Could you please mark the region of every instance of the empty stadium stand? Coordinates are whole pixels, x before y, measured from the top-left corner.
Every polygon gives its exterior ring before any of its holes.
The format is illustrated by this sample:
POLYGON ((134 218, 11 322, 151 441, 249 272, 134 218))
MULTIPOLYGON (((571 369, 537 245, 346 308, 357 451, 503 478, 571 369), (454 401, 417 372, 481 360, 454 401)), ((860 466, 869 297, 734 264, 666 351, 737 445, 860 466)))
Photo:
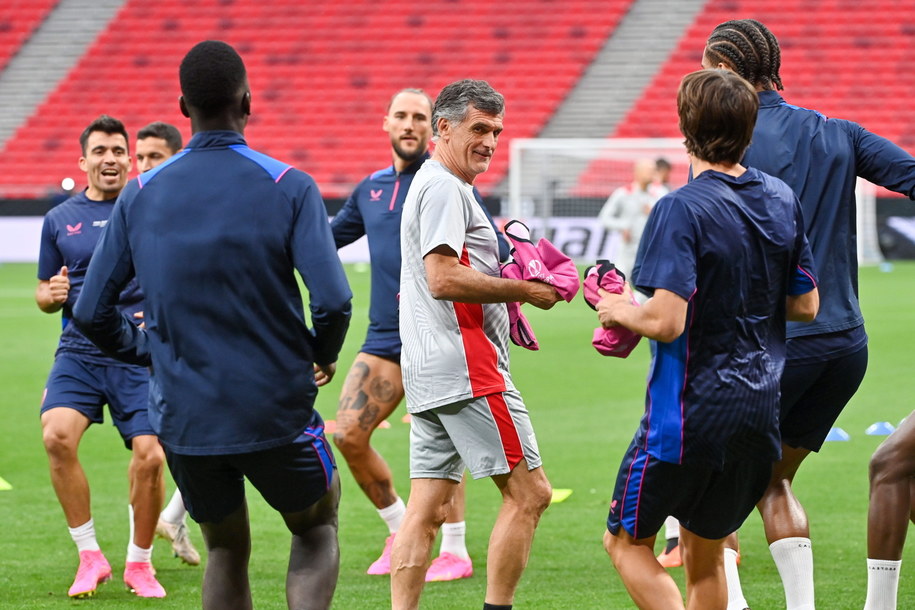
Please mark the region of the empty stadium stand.
POLYGON ((854 120, 870 130, 896 142, 908 150, 915 150, 915 123, 911 110, 911 101, 915 96, 915 80, 908 77, 910 59, 915 51, 915 3, 889 0, 859 2, 850 0, 784 0, 764 4, 749 0, 707 2, 705 9, 683 36, 674 52, 614 134, 618 137, 678 137, 675 97, 680 77, 699 68, 705 40, 716 25, 729 19, 754 18, 766 23, 779 40, 782 53, 781 73, 786 101, 795 105, 816 109, 826 115, 854 120))
POLYGON ((0 4, 0 72, 4 69, 11 58, 54 7, 58 0, 8 0, 0 4))
MULTIPOLYGON (((436 0, 419 3, 398 0, 304 3, 299 0, 203 0, 192 3, 164 0, 153 3, 129 0, 59 86, 15 134, 0 153, 0 194, 45 195, 66 176, 84 181, 76 166, 78 131, 102 112, 123 119, 132 133, 152 119, 176 123, 189 138, 188 121, 178 114, 177 66, 185 52, 199 40, 216 38, 232 43, 246 59, 252 87, 254 112, 247 133, 249 144, 274 156, 290 161, 315 176, 327 196, 344 196, 361 177, 390 161, 380 121, 389 96, 398 89, 418 85, 434 95, 447 83, 465 77, 486 79, 507 96, 506 138, 536 136, 618 24, 633 0, 545 0, 514 3, 479 0, 436 0)), ((484 193, 506 174, 508 148, 503 142, 504 152, 477 182, 484 193)))

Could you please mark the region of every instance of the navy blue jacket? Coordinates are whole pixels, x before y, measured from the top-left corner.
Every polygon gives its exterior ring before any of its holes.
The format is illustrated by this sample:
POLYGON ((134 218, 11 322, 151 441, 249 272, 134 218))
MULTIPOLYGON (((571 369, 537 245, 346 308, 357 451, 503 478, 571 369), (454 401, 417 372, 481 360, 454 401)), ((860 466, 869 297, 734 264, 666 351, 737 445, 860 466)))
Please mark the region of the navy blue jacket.
POLYGON ((809 293, 816 285, 811 253, 804 232, 804 224, 798 200, 785 183, 751 168, 738 177, 708 169, 683 187, 661 198, 651 210, 640 244, 633 276, 639 289, 649 295, 659 288, 673 292, 688 302, 685 331, 671 343, 653 341, 645 411, 634 442, 660 460, 677 464, 705 462, 719 468, 732 459, 776 460, 781 456, 778 424, 780 381, 785 362, 786 296, 809 293))
POLYGON ((864 324, 858 300, 855 192, 856 177, 860 176, 876 184, 915 199, 915 158, 891 142, 850 121, 828 118, 815 111, 789 105, 776 91, 759 92, 760 107, 751 143, 742 163, 779 178, 792 188, 800 200, 807 232, 818 274, 820 306, 816 320, 811 323, 788 322, 788 337, 816 335, 848 330, 864 324))
MULTIPOLYGON (((66 353, 77 354, 80 359, 97 364, 109 366, 127 366, 123 363, 112 359, 99 350, 71 321, 73 307, 78 299, 92 254, 113 210, 114 200, 100 201, 90 200, 84 190, 51 209, 44 218, 41 237, 38 271, 38 279, 46 281, 58 273, 62 266, 67 266, 70 285, 68 297, 61 310, 62 329, 57 354, 66 353)), ((120 296, 119 309, 130 316, 143 309, 143 296, 136 281, 131 281, 120 296)))
POLYGON ((224 454, 256 451, 289 443, 310 423, 316 391, 312 363, 335 363, 349 323, 351 293, 334 246, 323 202, 315 182, 307 174, 248 148, 241 134, 229 130, 197 133, 184 151, 129 183, 121 194, 91 262, 73 317, 83 332, 109 354, 127 362, 152 366, 149 415, 152 426, 168 449, 183 454, 224 454), (118 292, 135 274, 144 291, 146 329, 140 329, 115 309, 118 292), (308 288, 313 332, 306 326, 296 269, 308 288))
MULTIPOLYGON (((339 248, 352 243, 364 235, 368 235, 371 266, 371 294, 369 335, 377 333, 398 333, 399 327, 397 296, 399 292, 401 263, 400 226, 403 204, 415 174, 430 155, 426 154, 399 173, 391 166, 373 173, 359 183, 331 224, 336 246, 339 248)), ((509 252, 509 246, 503 235, 496 227, 478 192, 474 189, 475 196, 495 229, 499 242, 500 260, 507 260, 509 252)))

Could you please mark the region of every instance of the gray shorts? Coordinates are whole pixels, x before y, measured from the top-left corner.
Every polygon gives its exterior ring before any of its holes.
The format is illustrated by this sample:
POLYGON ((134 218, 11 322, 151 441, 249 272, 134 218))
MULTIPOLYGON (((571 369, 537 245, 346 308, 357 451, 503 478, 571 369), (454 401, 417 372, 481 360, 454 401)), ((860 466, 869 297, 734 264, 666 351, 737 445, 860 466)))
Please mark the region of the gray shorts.
POLYGON ((523 458, 529 471, 541 466, 542 462, 529 416, 518 391, 508 391, 459 402, 412 414, 410 444, 410 462, 411 478, 424 478, 461 480, 465 466, 475 479, 510 473, 523 458))

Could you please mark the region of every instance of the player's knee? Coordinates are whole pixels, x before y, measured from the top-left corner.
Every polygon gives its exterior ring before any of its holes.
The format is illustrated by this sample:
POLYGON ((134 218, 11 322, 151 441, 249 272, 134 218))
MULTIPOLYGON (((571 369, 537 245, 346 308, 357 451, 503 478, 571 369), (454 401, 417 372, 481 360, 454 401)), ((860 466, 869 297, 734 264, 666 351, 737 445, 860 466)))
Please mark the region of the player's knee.
POLYGON ((71 434, 66 430, 56 426, 47 426, 42 429, 43 442, 48 456, 53 460, 75 459, 77 454, 78 444, 78 438, 71 434))
POLYGON ((872 485, 888 482, 900 477, 901 476, 909 476, 915 473, 910 473, 906 474, 899 472, 902 461, 896 454, 891 445, 884 444, 879 447, 872 457, 869 463, 869 478, 872 485))
POLYGON ((335 446, 344 456, 348 461, 359 458, 367 452, 368 448, 368 437, 355 433, 345 428, 341 429, 339 428, 334 432, 333 441, 335 446))
POLYGON ((517 498, 520 509, 526 514, 535 519, 538 519, 551 503, 552 497, 552 487, 548 480, 544 477, 533 477, 526 485, 523 493, 517 498))
POLYGON ((549 506, 552 500, 552 489, 551 484, 545 480, 542 483, 537 485, 537 489, 535 491, 534 505, 533 507, 539 517, 549 506))
POLYGON ((139 476, 153 476, 158 477, 162 471, 164 467, 165 458, 164 451, 158 442, 146 443, 141 443, 135 442, 132 444, 133 454, 132 460, 139 476))
POLYGON ((610 531, 605 529, 603 537, 603 546, 606 552, 612 559, 614 555, 615 546, 618 539, 617 537, 613 535, 610 531))

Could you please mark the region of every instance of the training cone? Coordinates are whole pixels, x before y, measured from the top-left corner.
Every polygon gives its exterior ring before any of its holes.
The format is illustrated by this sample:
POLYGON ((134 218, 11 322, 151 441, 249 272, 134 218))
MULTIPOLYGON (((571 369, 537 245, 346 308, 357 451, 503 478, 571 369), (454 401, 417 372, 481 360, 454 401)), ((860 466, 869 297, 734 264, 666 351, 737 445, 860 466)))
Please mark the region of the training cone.
POLYGON ((888 435, 892 433, 895 429, 891 423, 883 421, 885 422, 877 422, 873 424, 866 429, 866 435, 888 435))
POLYGON ((825 440, 828 441, 849 441, 850 437, 847 432, 842 429, 837 427, 830 428, 830 430, 825 440))
POLYGON ((563 502, 565 500, 572 494, 573 489, 557 489, 553 488, 552 493, 551 504, 563 502))

